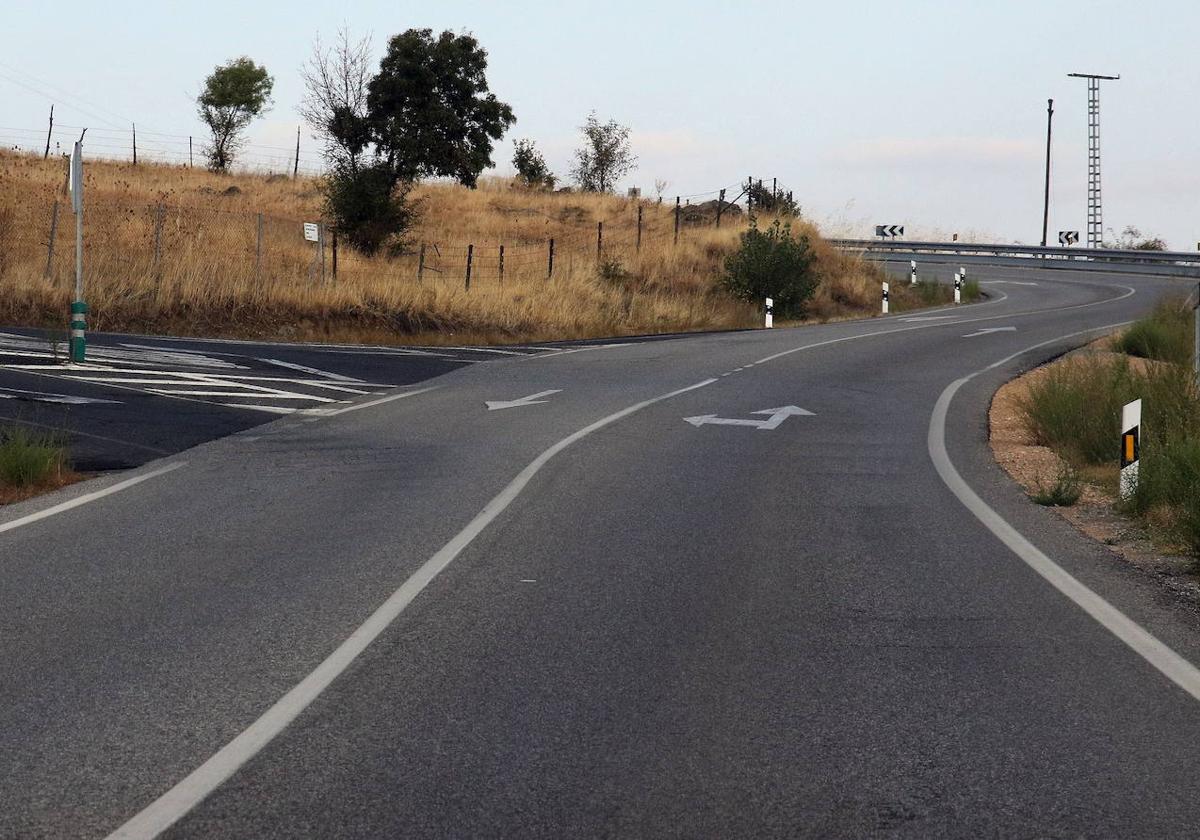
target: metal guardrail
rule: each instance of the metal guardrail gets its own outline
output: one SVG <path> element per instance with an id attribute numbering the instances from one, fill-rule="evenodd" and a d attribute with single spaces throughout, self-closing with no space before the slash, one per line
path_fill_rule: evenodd
<path id="1" fill-rule="evenodd" d="M 1200 252 L 1186 252 L 1027 246 L 1020 245 L 881 240 L 875 239 L 863 240 L 835 239 L 831 243 L 838 247 L 868 251 L 875 250 L 892 252 L 925 253 L 1018 257 L 1050 257 L 1085 261 L 1128 262 L 1147 264 L 1159 263 L 1200 266 Z"/>

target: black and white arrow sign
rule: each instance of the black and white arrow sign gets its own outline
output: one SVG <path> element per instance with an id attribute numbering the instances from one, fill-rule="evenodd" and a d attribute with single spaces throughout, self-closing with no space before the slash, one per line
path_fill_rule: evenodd
<path id="1" fill-rule="evenodd" d="M 904 235 L 905 230 L 903 225 L 877 225 L 875 229 L 876 231 L 876 236 L 883 238 L 902 236 Z"/>
<path id="2" fill-rule="evenodd" d="M 1079 243 L 1080 231 L 1059 231 L 1059 241 L 1060 245 L 1067 246 L 1073 245 Z"/>
<path id="3" fill-rule="evenodd" d="M 760 420 L 722 418 L 715 415 L 707 415 L 688 417 L 684 418 L 685 422 L 698 427 L 705 425 L 718 425 L 750 427 L 760 430 L 773 430 L 777 428 L 790 416 L 814 416 L 813 412 L 794 406 L 785 406 L 777 408 L 757 411 L 752 413 L 758 415 L 770 415 L 766 419 Z"/>
<path id="4" fill-rule="evenodd" d="M 487 410 L 489 411 L 528 406 L 548 402 L 544 398 L 561 392 L 561 389 L 555 389 L 536 393 L 515 400 L 499 401 L 486 401 Z"/>

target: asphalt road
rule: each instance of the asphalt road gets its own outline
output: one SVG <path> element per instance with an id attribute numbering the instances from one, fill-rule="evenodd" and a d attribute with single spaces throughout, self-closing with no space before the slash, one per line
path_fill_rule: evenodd
<path id="1" fill-rule="evenodd" d="M 986 404 L 1003 380 L 1146 310 L 1173 281 L 980 268 L 993 301 L 977 306 L 793 330 L 747 332 L 504 356 L 418 382 L 410 358 L 355 356 L 302 365 L 389 387 L 318 412 L 297 411 L 165 459 L 0 512 L 0 835 L 7 837 L 529 837 L 1196 837 L 1200 811 L 1200 671 L 1200 619 L 1050 513 L 1031 504 L 992 462 L 986 443 Z"/>

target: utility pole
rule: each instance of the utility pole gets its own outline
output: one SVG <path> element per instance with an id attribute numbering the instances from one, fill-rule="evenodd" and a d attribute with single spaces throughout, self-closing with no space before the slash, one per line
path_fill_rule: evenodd
<path id="1" fill-rule="evenodd" d="M 296 141 L 296 150 L 294 164 L 293 179 L 298 178 L 298 167 L 300 148 L 300 135 L 301 129 L 299 125 L 297 128 Z"/>
<path id="2" fill-rule="evenodd" d="M 1043 225 L 1041 241 L 1041 245 L 1044 249 L 1047 245 L 1048 223 L 1048 212 L 1050 193 L 1051 165 L 1051 143 L 1053 108 L 1053 99 L 1048 99 L 1048 107 L 1046 157 Z"/>
<path id="3" fill-rule="evenodd" d="M 1119 75 L 1113 76 L 1094 74 L 1070 73 L 1069 77 L 1088 79 L 1088 194 L 1087 239 L 1089 248 L 1101 248 L 1103 243 L 1103 226 L 1101 192 L 1100 138 L 1100 81 L 1121 79 Z"/>
<path id="4" fill-rule="evenodd" d="M 43 160 L 48 159 L 48 157 L 53 129 L 54 116 L 54 106 L 52 103 L 50 110 L 49 121 L 49 125 L 45 147 L 45 150 Z"/>

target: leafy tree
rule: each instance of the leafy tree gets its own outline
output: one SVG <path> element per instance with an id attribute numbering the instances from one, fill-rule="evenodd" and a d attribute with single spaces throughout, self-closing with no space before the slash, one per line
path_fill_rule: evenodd
<path id="1" fill-rule="evenodd" d="M 243 56 L 219 66 L 206 78 L 203 91 L 197 98 L 199 116 L 212 132 L 212 140 L 205 150 L 211 171 L 226 172 L 244 143 L 243 132 L 253 119 L 265 112 L 270 103 L 273 81 L 264 66 L 256 65 L 250 58 Z"/>
<path id="2" fill-rule="evenodd" d="M 633 155 L 629 140 L 630 128 L 610 119 L 607 123 L 601 124 L 593 111 L 580 128 L 583 134 L 584 144 L 575 153 L 576 162 L 571 171 L 572 176 L 582 190 L 590 192 L 613 192 L 618 180 L 636 167 L 637 158 Z"/>
<path id="3" fill-rule="evenodd" d="M 366 82 L 365 102 L 352 96 L 321 109 L 328 137 L 335 150 L 326 189 L 327 209 L 347 241 L 370 253 L 387 244 L 392 248 L 403 247 L 403 233 L 415 220 L 416 210 L 405 202 L 412 183 L 423 177 L 449 177 L 474 188 L 481 172 L 492 164 L 493 145 L 516 120 L 511 108 L 490 92 L 486 81 L 487 53 L 472 36 L 444 32 L 435 39 L 431 29 L 412 29 L 391 38 L 377 74 Z M 351 61 L 351 84 L 357 84 L 358 60 Z"/>
<path id="4" fill-rule="evenodd" d="M 818 283 L 815 267 L 815 255 L 806 235 L 793 235 L 790 225 L 782 225 L 777 221 L 763 232 L 754 225 L 741 234 L 739 249 L 727 256 L 722 284 L 731 294 L 740 299 L 760 303 L 767 297 L 774 298 L 774 311 L 782 317 L 794 317 L 802 314 L 804 305 L 814 292 Z"/>
<path id="5" fill-rule="evenodd" d="M 514 142 L 514 154 L 512 162 L 517 172 L 518 179 L 527 187 L 535 189 L 543 188 L 553 189 L 557 180 L 550 170 L 542 154 L 536 148 L 534 141 L 527 139 L 521 139 Z"/>
<path id="6" fill-rule="evenodd" d="M 481 172 L 492 164 L 493 145 L 515 121 L 513 110 L 490 93 L 486 79 L 487 53 L 472 36 L 444 32 L 435 39 L 430 29 L 411 29 L 391 39 L 377 75 L 368 84 L 366 129 L 351 118 L 339 131 L 366 137 L 399 180 L 408 181 L 434 176 L 452 177 L 467 186 L 474 187 Z"/>

